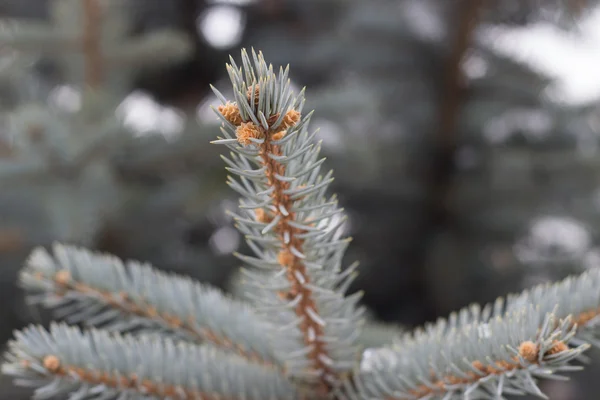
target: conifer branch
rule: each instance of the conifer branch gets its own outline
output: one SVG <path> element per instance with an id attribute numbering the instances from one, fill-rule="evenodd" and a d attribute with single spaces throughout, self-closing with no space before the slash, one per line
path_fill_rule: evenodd
<path id="1" fill-rule="evenodd" d="M 570 318 L 558 321 L 553 314 L 541 315 L 538 307 L 530 306 L 494 319 L 487 323 L 473 323 L 443 334 L 418 332 L 402 342 L 403 348 L 382 348 L 365 361 L 355 380 L 355 387 L 348 385 L 344 397 L 366 399 L 406 400 L 427 399 L 501 398 L 505 394 L 531 394 L 546 398 L 537 385 L 537 379 L 563 379 L 558 373 L 582 369 L 569 364 L 590 346 L 586 344 L 571 349 L 568 345 L 576 329 Z"/>
<path id="2" fill-rule="evenodd" d="M 275 367 L 278 363 L 271 350 L 269 335 L 273 329 L 245 304 L 226 297 L 218 290 L 186 278 L 158 271 L 150 266 L 131 261 L 124 263 L 116 257 L 92 253 L 82 249 L 56 244 L 52 255 L 42 248 L 36 249 L 30 257 L 20 275 L 21 286 L 27 291 L 29 302 L 40 303 L 54 310 L 56 316 L 72 323 L 82 322 L 89 326 L 101 327 L 110 331 L 155 332 L 197 343 L 208 342 L 218 347 L 231 351 L 254 362 Z"/>
<path id="3" fill-rule="evenodd" d="M 415 331 L 419 334 L 442 335 L 475 323 L 487 323 L 497 318 L 504 318 L 508 315 L 526 307 L 530 304 L 535 304 L 539 309 L 540 316 L 551 312 L 559 319 L 571 318 L 574 324 L 578 325 L 577 337 L 594 343 L 594 335 L 597 331 L 600 311 L 600 269 L 596 268 L 587 271 L 577 276 L 571 276 L 561 281 L 550 284 L 542 284 L 517 294 L 511 294 L 504 298 L 500 297 L 493 303 L 489 303 L 482 307 L 476 303 L 453 313 L 447 318 L 442 318 Z M 410 340 L 410 335 L 406 335 L 395 343 L 395 348 L 403 348 L 404 339 Z"/>
<path id="4" fill-rule="evenodd" d="M 442 319 L 399 337 L 392 345 L 365 352 L 362 371 L 357 372 L 356 391 L 350 385 L 346 396 L 354 398 L 360 394 L 360 398 L 418 399 L 431 395 L 435 398 L 462 399 L 467 392 L 482 398 L 492 398 L 496 395 L 530 393 L 543 397 L 533 378 L 559 379 L 550 373 L 580 369 L 567 363 L 581 357 L 583 351 L 591 345 L 600 347 L 598 323 L 600 312 L 600 269 L 591 269 L 580 275 L 552 284 L 543 284 L 518 294 L 513 294 L 482 307 L 474 304 L 450 315 L 448 319 Z M 435 369 L 435 375 L 426 375 L 430 368 Z"/>
<path id="5" fill-rule="evenodd" d="M 257 366 L 236 356 L 222 353 L 212 347 L 192 344 L 154 336 L 124 336 L 96 330 L 84 331 L 61 324 L 52 324 L 49 331 L 39 326 L 30 326 L 16 333 L 16 339 L 10 342 L 6 361 L 2 367 L 2 373 L 18 378 L 17 383 L 37 387 L 34 398 L 39 399 L 69 394 L 74 398 L 93 398 L 133 400 L 138 399 L 198 399 L 202 400 L 269 399 L 299 399 L 299 394 L 294 387 L 275 371 Z"/>
<path id="6" fill-rule="evenodd" d="M 239 215 L 234 215 L 237 228 L 243 233 L 258 258 L 238 254 L 240 259 L 251 266 L 271 271 L 266 283 L 263 275 L 255 278 L 248 272 L 250 282 L 265 292 L 254 300 L 281 329 L 281 338 L 275 344 L 276 350 L 286 361 L 286 369 L 291 377 L 316 383 L 325 393 L 338 383 L 353 367 L 358 358 L 356 342 L 359 332 L 361 310 L 355 307 L 361 294 L 344 298 L 344 291 L 354 276 L 354 266 L 341 273 L 341 259 L 350 240 L 341 237 L 344 217 L 334 198 L 325 197 L 332 173 L 320 174 L 319 144 L 313 144 L 314 133 L 307 131 L 311 113 L 303 117 L 304 91 L 296 96 L 290 90 L 289 69 L 280 69 L 278 77 L 271 65 L 267 66 L 261 54 L 252 53 L 253 63 L 245 50 L 241 52 L 243 68 L 238 67 L 233 59 L 227 69 L 233 85 L 235 101 L 230 103 L 218 90 L 212 88 L 223 104 L 216 111 L 222 122 L 222 137 L 213 142 L 225 145 L 233 151 L 230 158 L 223 157 L 229 172 L 239 176 L 239 181 L 230 176 L 228 185 L 242 195 Z"/>
<path id="7" fill-rule="evenodd" d="M 129 0 L 101 2 L 97 0 L 53 0 L 49 3 L 51 19 L 50 24 L 40 23 L 17 19 L 0 19 L 0 43 L 16 50 L 33 53 L 37 56 L 43 54 L 62 61 L 67 68 L 74 68 L 73 75 L 80 76 L 84 84 L 96 88 L 109 83 L 113 75 L 107 73 L 114 69 L 130 73 L 132 69 L 143 67 L 155 68 L 186 58 L 193 50 L 193 46 L 188 36 L 171 29 L 161 29 L 139 38 L 130 38 L 127 26 L 123 19 L 127 12 L 125 5 Z M 73 55 L 80 55 L 83 59 L 83 70 L 80 70 L 80 63 L 73 64 Z M 108 26 L 110 21 L 118 23 Z"/>
<path id="8" fill-rule="evenodd" d="M 0 43 L 14 49 L 24 51 L 34 51 L 37 53 L 66 53 L 76 51 L 81 47 L 79 41 L 65 33 L 50 30 L 45 23 L 15 20 L 6 18 L 0 18 Z"/>

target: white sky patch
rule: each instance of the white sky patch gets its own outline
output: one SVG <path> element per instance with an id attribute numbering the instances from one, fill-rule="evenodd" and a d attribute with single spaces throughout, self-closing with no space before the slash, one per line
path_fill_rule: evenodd
<path id="1" fill-rule="evenodd" d="M 209 240 L 209 244 L 215 253 L 220 254 L 229 254 L 237 250 L 240 244 L 240 236 L 237 230 L 228 226 L 224 226 L 215 231 Z"/>
<path id="2" fill-rule="evenodd" d="M 58 108 L 63 111 L 70 112 L 76 112 L 80 110 L 82 101 L 80 91 L 71 86 L 67 85 L 60 85 L 53 88 L 49 96 L 49 100 L 50 104 Z"/>
<path id="3" fill-rule="evenodd" d="M 245 17 L 243 13 L 239 8 L 228 5 L 215 5 L 199 16 L 196 23 L 198 32 L 210 45 L 218 49 L 226 49 L 234 47 L 240 43 L 245 26 Z"/>
<path id="4" fill-rule="evenodd" d="M 517 245 L 515 249 L 516 254 L 519 259 L 524 262 L 528 262 L 535 266 L 537 262 L 541 262 L 540 266 L 544 265 L 543 263 L 551 260 L 557 262 L 566 261 L 583 257 L 589 249 L 592 243 L 591 233 L 583 224 L 574 219 L 566 217 L 549 216 L 540 218 L 536 221 L 534 221 L 527 236 L 522 239 Z"/>
<path id="5" fill-rule="evenodd" d="M 199 104 L 196 110 L 196 116 L 198 120 L 201 124 L 215 125 L 220 124 L 219 118 L 211 108 L 211 106 L 216 109 L 221 103 L 217 97 L 211 92 L 202 103 Z M 223 92 L 223 90 L 220 90 L 221 92 L 226 98 L 231 99 L 233 98 L 233 93 Z"/>
<path id="6" fill-rule="evenodd" d="M 210 0 L 206 3 L 213 4 L 228 4 L 241 6 L 248 5 L 255 2 L 257 0 Z"/>
<path id="7" fill-rule="evenodd" d="M 323 140 L 323 146 L 331 150 L 341 152 L 344 148 L 344 133 L 342 130 L 341 126 L 329 120 L 320 118 L 322 119 L 316 119 L 311 122 L 313 128 L 318 127 L 319 130 L 316 136 L 316 140 Z"/>
<path id="8" fill-rule="evenodd" d="M 122 119 L 124 125 L 132 129 L 140 135 L 152 133 L 161 133 L 168 137 L 181 133 L 185 125 L 185 117 L 179 112 L 176 109 L 162 106 L 144 92 L 138 91 L 134 91 L 123 100 L 116 110 L 117 117 Z"/>
<path id="9" fill-rule="evenodd" d="M 557 78 L 557 84 L 551 90 L 549 94 L 558 100 L 573 104 L 582 103 L 600 98 L 600 7 L 580 22 L 578 32 L 568 33 L 548 23 L 539 23 L 529 27 L 515 29 L 493 28 L 487 29 L 485 41 L 503 54 L 513 56 L 517 59 L 526 62 L 553 77 Z"/>

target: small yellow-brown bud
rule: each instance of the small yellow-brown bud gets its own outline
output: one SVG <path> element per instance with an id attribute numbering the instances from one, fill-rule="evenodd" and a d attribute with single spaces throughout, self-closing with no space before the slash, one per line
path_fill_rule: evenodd
<path id="1" fill-rule="evenodd" d="M 548 355 L 551 355 L 563 352 L 564 351 L 568 350 L 568 346 L 563 342 L 554 340 L 553 345 L 547 352 Z"/>
<path id="2" fill-rule="evenodd" d="M 578 325 L 582 325 L 588 322 L 594 318 L 598 315 L 598 312 L 595 310 L 591 311 L 587 311 L 580 314 L 578 316 L 575 321 Z"/>
<path id="3" fill-rule="evenodd" d="M 236 104 L 228 102 L 224 105 L 220 105 L 217 110 L 231 123 L 236 126 L 240 125 L 242 123 L 242 119 L 240 114 L 239 109 Z"/>
<path id="4" fill-rule="evenodd" d="M 272 135 L 272 140 L 276 141 L 280 140 L 286 135 L 287 131 L 283 130 Z"/>
<path id="5" fill-rule="evenodd" d="M 260 129 L 255 125 L 251 122 L 246 122 L 248 123 L 243 123 L 237 128 L 236 133 L 236 137 L 239 143 L 244 146 L 248 145 L 252 143 L 250 138 L 259 138 L 261 135 Z"/>
<path id="6" fill-rule="evenodd" d="M 255 210 L 256 220 L 263 223 L 267 223 L 271 221 L 272 220 L 264 209 L 260 208 Z"/>
<path id="7" fill-rule="evenodd" d="M 483 372 L 484 370 L 485 372 L 485 367 L 481 361 L 477 360 L 472 363 L 472 365 L 473 367 L 478 370 Z"/>
<path id="8" fill-rule="evenodd" d="M 499 360 L 501 361 L 497 361 L 496 364 L 500 369 L 502 372 L 502 370 L 506 370 L 511 369 L 511 364 L 505 360 Z"/>
<path id="9" fill-rule="evenodd" d="M 278 113 L 276 113 L 267 118 L 267 122 L 269 126 L 272 126 L 278 119 L 280 114 Z"/>
<path id="10" fill-rule="evenodd" d="M 258 85 L 254 85 L 254 94 L 252 91 L 252 86 L 249 87 L 247 91 L 247 98 L 250 105 L 254 104 L 254 106 L 258 106 L 259 102 L 259 99 L 260 89 Z"/>
<path id="11" fill-rule="evenodd" d="M 144 310 L 146 315 L 151 318 L 155 318 L 159 316 L 158 310 L 154 307 L 153 306 L 149 306 Z"/>
<path id="12" fill-rule="evenodd" d="M 287 129 L 297 124 L 300 120 L 300 118 L 301 114 L 297 111 L 293 109 L 290 109 L 285 115 L 284 117 L 281 125 L 283 129 Z"/>
<path id="13" fill-rule="evenodd" d="M 283 266 L 288 266 L 288 267 L 292 265 L 294 261 L 294 257 L 292 253 L 288 250 L 287 249 L 280 251 L 278 255 L 278 262 Z"/>
<path id="14" fill-rule="evenodd" d="M 45 368 L 51 372 L 57 372 L 60 368 L 61 364 L 59 358 L 54 355 L 46 355 L 43 360 L 43 364 L 44 368 Z"/>
<path id="15" fill-rule="evenodd" d="M 532 363 L 536 362 L 537 360 L 539 350 L 537 345 L 530 341 L 526 341 L 521 343 L 518 350 L 519 355 L 529 362 Z"/>
<path id="16" fill-rule="evenodd" d="M 71 275 L 69 271 L 65 270 L 61 270 L 56 273 L 54 279 L 57 284 L 65 286 L 69 283 L 71 279 Z"/>

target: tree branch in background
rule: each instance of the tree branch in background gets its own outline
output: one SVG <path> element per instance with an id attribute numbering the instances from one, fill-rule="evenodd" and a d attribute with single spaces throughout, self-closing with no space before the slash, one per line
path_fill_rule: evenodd
<path id="1" fill-rule="evenodd" d="M 101 22 L 102 14 L 101 9 L 96 0 L 84 0 L 84 28 L 83 45 L 85 56 L 85 83 L 93 88 L 101 85 L 103 77 L 103 64 L 100 35 L 101 37 L 102 20 Z"/>
<path id="2" fill-rule="evenodd" d="M 446 75 L 440 104 L 439 127 L 434 137 L 434 155 L 430 181 L 429 198 L 429 215 L 432 221 L 431 227 L 445 223 L 447 216 L 446 201 L 450 188 L 454 171 L 454 159 L 459 137 L 457 129 L 458 116 L 465 99 L 466 82 L 462 70 L 462 63 L 470 46 L 473 34 L 477 26 L 479 14 L 482 8 L 484 0 L 464 0 L 456 10 L 461 13 L 457 29 L 455 43 L 446 66 Z"/>

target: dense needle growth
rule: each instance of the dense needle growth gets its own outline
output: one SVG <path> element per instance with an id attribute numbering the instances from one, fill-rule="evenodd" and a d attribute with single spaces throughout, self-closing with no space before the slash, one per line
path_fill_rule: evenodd
<path id="1" fill-rule="evenodd" d="M 220 137 L 212 142 L 229 148 L 230 154 L 222 157 L 231 175 L 226 183 L 241 196 L 238 210 L 233 215 L 236 226 L 244 235 L 253 255 L 236 254 L 243 264 L 248 302 L 233 298 L 189 278 L 157 271 L 151 266 L 57 243 L 51 251 L 35 249 L 19 278 L 31 301 L 55 310 L 57 318 L 84 325 L 83 329 L 57 322 L 49 328 L 31 326 L 16 333 L 6 355 L 3 372 L 18 378 L 15 383 L 36 386 L 36 399 L 57 395 L 72 399 L 314 399 L 327 398 L 360 400 L 493 399 L 528 393 L 544 397 L 538 386 L 539 380 L 559 377 L 558 373 L 580 369 L 576 362 L 591 343 L 597 343 L 595 327 L 600 306 L 600 270 L 596 269 L 552 285 L 543 285 L 481 307 L 474 305 L 410 333 L 399 333 L 393 342 L 378 348 L 363 347 L 363 308 L 358 305 L 362 293 L 346 293 L 356 274 L 356 265 L 344 266 L 342 260 L 351 239 L 344 237 L 344 213 L 328 190 L 333 172 L 324 172 L 317 131 L 309 128 L 311 113 L 304 113 L 304 90 L 295 95 L 291 89 L 287 68 L 276 71 L 259 53 L 243 51 L 240 66 L 232 59 L 227 68 L 233 88 L 233 100 L 213 88 L 222 105 L 214 109 L 222 124 Z"/>

